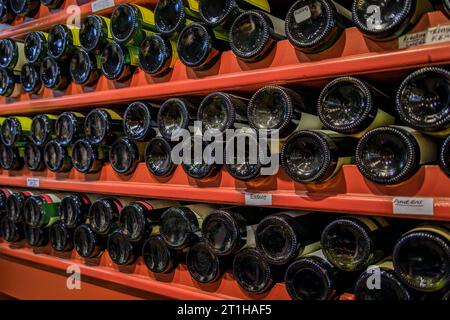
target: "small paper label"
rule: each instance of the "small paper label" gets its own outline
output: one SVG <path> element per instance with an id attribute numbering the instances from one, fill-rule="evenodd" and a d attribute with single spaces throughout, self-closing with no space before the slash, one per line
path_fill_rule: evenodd
<path id="1" fill-rule="evenodd" d="M 27 187 L 34 188 L 39 188 L 40 184 L 40 180 L 37 178 L 27 178 Z"/>
<path id="2" fill-rule="evenodd" d="M 424 31 L 420 32 L 409 34 L 399 37 L 398 42 L 399 40 L 399 49 L 403 49 L 424 44 L 426 43 L 427 33 L 427 31 Z"/>
<path id="3" fill-rule="evenodd" d="M 272 195 L 270 194 L 249 193 L 245 193 L 245 205 L 252 206 L 265 206 L 272 205 Z"/>
<path id="4" fill-rule="evenodd" d="M 300 23 L 305 21 L 311 18 L 311 12 L 309 6 L 305 6 L 301 8 L 295 11 L 294 12 L 295 23 Z"/>
<path id="5" fill-rule="evenodd" d="M 449 42 L 450 40 L 450 25 L 440 25 L 440 26 L 429 28 L 426 37 L 426 41 L 424 41 L 428 44 L 437 43 Z"/>
<path id="6" fill-rule="evenodd" d="M 116 6 L 114 0 L 97 0 L 93 2 L 92 1 L 91 6 L 92 12 L 96 12 L 99 11 L 109 8 Z"/>
<path id="7" fill-rule="evenodd" d="M 393 214 L 410 215 L 417 215 L 434 216 L 434 198 L 426 198 L 404 197 L 394 197 L 393 200 Z"/>

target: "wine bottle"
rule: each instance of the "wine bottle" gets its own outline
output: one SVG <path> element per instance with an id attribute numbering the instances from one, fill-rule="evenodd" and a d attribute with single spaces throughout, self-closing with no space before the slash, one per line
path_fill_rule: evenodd
<path id="1" fill-rule="evenodd" d="M 177 141 L 182 129 L 188 130 L 190 125 L 193 125 L 194 121 L 196 120 L 197 110 L 193 103 L 187 100 L 179 98 L 172 98 L 165 101 L 160 107 L 157 118 L 158 128 L 162 137 L 169 141 Z"/>
<path id="2" fill-rule="evenodd" d="M 106 46 L 102 52 L 100 57 L 101 69 L 103 74 L 107 79 L 125 82 L 131 77 L 139 63 L 139 55 L 137 47 L 129 47 L 121 46 L 116 43 L 111 43 Z"/>
<path id="3" fill-rule="evenodd" d="M 341 77 L 330 82 L 322 91 L 319 98 L 318 107 L 318 114 L 325 127 L 334 131 L 360 138 L 369 131 L 378 127 L 390 125 L 394 124 L 396 118 L 379 107 L 391 105 L 390 98 L 382 92 L 363 81 L 353 77 Z"/>
<path id="4" fill-rule="evenodd" d="M 202 23 L 192 23 L 184 28 L 179 35 L 177 43 L 177 50 L 180 60 L 185 66 L 201 71 L 209 69 L 215 65 L 219 60 L 222 52 L 230 49 L 227 33 L 223 30 L 213 29 Z"/>
<path id="5" fill-rule="evenodd" d="M 83 86 L 93 86 L 98 80 L 101 74 L 100 56 L 82 49 L 78 49 L 73 55 L 69 65 L 69 70 L 72 80 L 76 83 Z"/>
<path id="6" fill-rule="evenodd" d="M 446 301 L 450 300 L 450 291 L 448 291 L 442 296 L 442 300 L 445 301 Z M 447 10 L 450 11 L 450 3 L 448 6 L 449 9 Z"/>
<path id="7" fill-rule="evenodd" d="M 333 46 L 347 27 L 352 25 L 352 13 L 344 7 L 336 2 L 331 0 L 298 0 L 292 6 L 287 13 L 285 26 L 287 37 L 291 44 L 298 50 L 307 53 L 317 53 L 325 50 Z"/>
<path id="8" fill-rule="evenodd" d="M 83 114 L 76 112 L 63 112 L 57 119 L 55 125 L 56 141 L 63 146 L 67 146 L 73 143 L 78 139 L 84 137 L 84 127 L 85 117 Z"/>
<path id="9" fill-rule="evenodd" d="M 6 188 L 0 188 L 0 213 L 1 217 L 5 212 L 6 214 L 6 203 L 9 196 L 10 196 L 13 191 L 13 190 Z"/>
<path id="10" fill-rule="evenodd" d="M 8 170 L 17 170 L 21 169 L 24 165 L 24 159 L 23 161 L 24 153 L 24 147 L 22 146 L 18 147 L 12 146 L 11 147 L 3 145 L 0 145 L 0 164 L 3 169 Z"/>
<path id="11" fill-rule="evenodd" d="M 56 59 L 61 60 L 68 60 L 72 54 L 74 54 L 80 46 L 79 39 L 79 28 L 75 26 L 69 25 L 60 24 L 56 24 L 49 30 L 48 37 L 48 52 L 50 56 Z"/>
<path id="12" fill-rule="evenodd" d="M 107 250 L 111 259 L 115 264 L 120 265 L 131 265 L 135 263 L 137 259 L 142 253 L 142 243 L 131 243 L 128 237 L 121 230 L 117 230 L 109 235 L 107 243 Z"/>
<path id="13" fill-rule="evenodd" d="M 147 268 L 154 273 L 161 274 L 166 274 L 172 272 L 180 262 L 180 254 L 175 251 L 170 249 L 166 244 L 163 239 L 160 235 L 151 235 L 145 242 L 143 246 L 142 253 L 143 260 Z"/>
<path id="14" fill-rule="evenodd" d="M 401 120 L 409 126 L 417 130 L 423 131 L 431 135 L 439 137 L 447 137 L 450 133 L 450 107 L 447 102 L 450 97 L 449 87 L 450 85 L 450 72 L 444 69 L 434 68 L 424 68 L 417 71 L 408 76 L 402 83 L 398 91 L 397 97 L 396 108 Z"/>
<path id="15" fill-rule="evenodd" d="M 197 116 L 198 120 L 202 122 L 203 133 L 209 130 L 217 130 L 223 133 L 228 129 L 240 129 L 248 125 L 247 112 L 247 105 L 249 100 L 245 98 L 230 94 L 221 92 L 214 92 L 204 98 L 199 107 Z"/>
<path id="16" fill-rule="evenodd" d="M 353 20 L 358 29 L 366 36 L 378 41 L 383 41 L 397 38 L 411 29 L 419 21 L 423 14 L 433 10 L 431 5 L 428 0 L 418 1 L 403 0 L 394 2 L 388 4 L 384 1 L 357 0 L 353 2 L 352 11 Z"/>
<path id="17" fill-rule="evenodd" d="M 9 0 L 11 8 L 12 11 L 16 14 L 20 16 L 31 17 L 35 16 L 39 11 L 40 7 L 40 0 Z"/>
<path id="18" fill-rule="evenodd" d="M 358 144 L 356 154 L 356 163 L 361 173 L 368 179 L 374 182 L 382 184 L 397 184 L 406 180 L 413 176 L 419 169 L 421 165 L 436 162 L 438 150 L 435 142 L 428 137 L 418 132 L 407 127 L 393 126 L 388 127 L 383 127 L 372 130 L 365 134 Z"/>
<path id="19" fill-rule="evenodd" d="M 0 0 L 0 23 L 3 24 L 10 24 L 15 20 L 16 16 L 16 14 L 12 11 L 11 7 L 10 2 L 9 0 Z"/>
<path id="20" fill-rule="evenodd" d="M 59 219 L 58 210 L 61 200 L 59 196 L 54 194 L 42 194 L 38 195 L 34 195 L 28 198 L 25 202 L 23 211 L 25 222 L 29 225 L 35 228 L 44 228 L 49 226 L 56 222 Z"/>
<path id="21" fill-rule="evenodd" d="M 273 159 L 279 156 L 279 151 L 271 150 L 272 140 L 262 140 L 257 138 L 256 135 L 247 131 L 241 131 L 243 132 L 238 132 L 230 139 L 226 141 L 225 148 L 224 160 L 225 164 L 224 167 L 231 176 L 238 180 L 246 182 L 251 181 L 261 180 L 269 176 L 274 175 L 278 167 L 271 168 Z M 267 145 L 267 161 L 263 161 L 264 150 L 263 143 Z"/>
<path id="22" fill-rule="evenodd" d="M 98 146 L 94 146 L 85 139 L 81 139 L 76 141 L 72 148 L 72 156 L 71 154 L 72 163 L 76 170 L 82 173 L 88 174 L 89 173 L 95 173 L 100 171 L 102 167 L 104 162 L 108 160 L 108 155 L 109 147 L 102 145 Z"/>
<path id="23" fill-rule="evenodd" d="M 85 121 L 84 127 L 86 138 L 91 144 L 95 145 L 108 144 L 114 141 L 118 137 L 123 136 L 123 120 L 121 115 L 115 111 L 108 109 L 102 108 L 98 108 L 93 110 L 86 116 Z"/>
<path id="24" fill-rule="evenodd" d="M 196 205 L 179 206 L 170 208 L 164 212 L 162 216 L 160 229 L 161 235 L 169 248 L 179 250 L 187 248 L 196 242 L 201 232 L 201 226 L 205 217 L 218 209 L 218 206 L 206 204 L 194 204 Z"/>
<path id="25" fill-rule="evenodd" d="M 40 0 L 41 4 L 42 4 L 50 9 L 57 9 L 61 7 L 65 0 Z"/>
<path id="26" fill-rule="evenodd" d="M 74 246 L 77 252 L 81 257 L 89 259 L 95 258 L 101 255 L 106 247 L 105 240 L 103 237 L 97 235 L 89 224 L 82 224 L 75 229 L 74 234 Z"/>
<path id="27" fill-rule="evenodd" d="M 413 296 L 408 288 L 406 287 L 395 273 L 394 270 L 393 261 L 387 260 L 376 265 L 369 267 L 367 271 L 363 272 L 358 279 L 354 290 L 355 294 L 356 300 L 379 301 L 385 300 L 389 301 L 406 300 L 412 300 Z M 373 277 L 375 276 L 379 277 L 379 285 L 375 287 Z"/>
<path id="28" fill-rule="evenodd" d="M 19 242 L 24 239 L 24 233 L 23 226 L 25 226 L 21 223 L 15 223 L 6 216 L 2 218 L 0 225 L 1 233 L 3 236 L 4 240 L 10 243 L 14 243 Z"/>
<path id="29" fill-rule="evenodd" d="M 286 3 L 278 1 L 276 4 L 266 0 L 217 0 L 213 1 L 205 0 L 199 0 L 199 12 L 201 19 L 211 26 L 214 27 L 220 26 L 229 29 L 229 28 L 238 15 L 247 10 L 256 9 L 260 9 L 269 12 L 273 12 L 277 16 L 284 15 L 289 7 L 289 2 Z"/>
<path id="30" fill-rule="evenodd" d="M 122 231 L 132 242 L 141 242 L 146 238 L 153 234 L 159 233 L 159 225 L 161 221 L 162 214 L 170 207 L 178 206 L 180 204 L 175 201 L 153 200 L 137 200 L 139 201 L 134 201 L 123 207 L 120 214 L 120 223 Z"/>
<path id="31" fill-rule="evenodd" d="M 305 130 L 310 129 L 322 129 L 322 124 L 319 118 L 315 115 L 315 111 L 312 103 L 308 101 L 308 97 L 304 93 L 300 94 L 290 89 L 278 86 L 265 86 L 256 92 L 250 100 L 247 111 L 249 122 L 251 127 L 256 130 L 261 130 L 270 135 L 274 134 L 274 130 L 278 130 L 281 138 L 286 137 L 296 130 L 301 129 Z"/>
<path id="32" fill-rule="evenodd" d="M 158 136 L 150 140 L 145 150 L 145 162 L 148 169 L 152 174 L 158 177 L 166 177 L 171 175 L 177 166 L 173 163 L 171 155 L 172 149 L 171 145 L 163 138 Z"/>
<path id="33" fill-rule="evenodd" d="M 28 170 L 33 171 L 42 171 L 46 168 L 44 160 L 44 155 L 43 148 L 35 145 L 31 143 L 27 143 L 25 147 L 24 152 L 24 163 L 28 169 Z"/>
<path id="34" fill-rule="evenodd" d="M 440 166 L 443 171 L 450 177 L 450 135 L 444 142 L 441 149 L 440 158 Z"/>
<path id="35" fill-rule="evenodd" d="M 120 138 L 114 142 L 109 152 L 109 161 L 113 169 L 118 173 L 124 175 L 131 175 L 136 169 L 140 162 L 144 162 L 144 158 L 145 144 L 142 142 L 133 142 L 132 140 L 125 138 Z"/>
<path id="36" fill-rule="evenodd" d="M 125 111 L 123 118 L 123 130 L 129 139 L 136 141 L 147 141 L 152 138 L 156 136 L 157 117 L 158 109 L 156 105 L 150 103 L 146 103 L 139 101 L 130 104 Z"/>
<path id="37" fill-rule="evenodd" d="M 59 221 L 54 224 L 50 226 L 49 233 L 50 242 L 53 249 L 59 252 L 71 252 L 74 247 L 73 240 L 74 230 L 69 229 L 62 221 Z"/>
<path id="38" fill-rule="evenodd" d="M 158 33 L 165 37 L 176 37 L 182 29 L 187 25 L 192 23 L 194 21 L 199 21 L 198 8 L 198 1 L 182 0 L 159 0 L 154 11 L 155 17 L 155 26 Z"/>
<path id="39" fill-rule="evenodd" d="M 341 169 L 343 165 L 354 163 L 357 139 L 352 138 L 332 131 L 320 130 L 300 130 L 291 135 L 287 140 L 282 149 L 281 156 L 281 162 L 282 166 L 290 178 L 299 183 L 322 183 L 334 177 Z"/>
<path id="40" fill-rule="evenodd" d="M 192 246 L 187 253 L 186 258 L 186 266 L 192 278 L 198 282 L 203 283 L 214 283 L 220 279 L 227 269 L 230 263 L 229 258 L 225 257 L 221 258 L 214 254 L 214 253 L 206 243 L 202 242 L 198 242 Z"/>
<path id="41" fill-rule="evenodd" d="M 112 14 L 110 24 L 111 24 L 110 28 L 113 39 L 118 43 L 124 45 L 128 45 L 139 46 L 146 36 L 153 31 L 156 31 L 155 26 L 154 14 L 151 10 L 141 6 L 126 3 L 120 5 L 115 8 Z"/>
<path id="42" fill-rule="evenodd" d="M 22 86 L 20 80 L 20 75 L 15 73 L 14 72 L 7 69 L 1 69 L 0 67 L 0 96 L 15 98 L 19 97 L 22 91 Z"/>
<path id="43" fill-rule="evenodd" d="M 0 67 L 11 70 L 11 71 L 20 72 L 22 68 L 22 66 L 26 63 L 24 51 L 24 44 L 13 40 L 8 38 L 0 39 Z"/>
<path id="44" fill-rule="evenodd" d="M 33 195 L 33 193 L 29 191 L 15 191 L 11 193 L 6 202 L 6 212 L 8 219 L 15 223 L 19 223 L 24 222 L 24 217 L 23 212 L 24 204 L 27 199 Z"/>
<path id="45" fill-rule="evenodd" d="M 33 31 L 28 33 L 24 41 L 24 53 L 26 58 L 29 63 L 33 63 L 40 62 L 47 56 L 48 52 L 48 33 L 40 31 Z"/>
<path id="46" fill-rule="evenodd" d="M 345 274 L 341 272 L 324 258 L 322 250 L 318 250 L 292 262 L 288 267 L 285 274 L 285 283 L 288 293 L 293 300 L 332 300 L 336 298 L 345 291 L 347 283 L 352 283 L 355 281 L 346 281 L 350 274 Z"/>
<path id="47" fill-rule="evenodd" d="M 219 173 L 222 166 L 223 161 L 220 161 L 213 150 L 210 155 L 212 159 L 205 159 L 204 156 L 205 149 L 209 146 L 205 141 L 204 143 L 202 136 L 193 135 L 190 140 L 185 141 L 186 147 L 184 150 L 190 150 L 190 158 L 183 158 L 182 168 L 187 175 L 192 178 L 199 180 L 211 178 L 215 176 Z M 194 146 L 197 144 L 200 145 L 200 150 Z M 216 141 L 220 143 L 222 142 Z"/>
<path id="48" fill-rule="evenodd" d="M 329 221 L 329 217 L 325 214 L 321 213 L 320 214 L 300 211 L 287 211 L 271 215 L 265 218 L 257 225 L 256 232 L 256 248 L 264 257 L 270 263 L 276 265 L 285 265 L 297 257 L 312 253 L 320 248 L 320 233 L 325 225 Z"/>
<path id="49" fill-rule="evenodd" d="M 43 88 L 42 83 L 40 79 L 40 66 L 30 63 L 26 63 L 22 68 L 20 75 L 20 82 L 24 91 L 31 94 L 38 94 L 42 93 Z"/>
<path id="50" fill-rule="evenodd" d="M 31 127 L 32 119 L 27 117 L 21 116 L 11 116 L 3 121 L 1 128 L 1 136 L 3 144 L 7 146 L 22 145 L 26 142 L 31 141 Z"/>
<path id="51" fill-rule="evenodd" d="M 262 294 L 269 291 L 281 277 L 281 273 L 278 267 L 270 264 L 263 257 L 256 249 L 249 247 L 238 252 L 235 256 L 233 262 L 233 275 L 239 286 L 246 291 L 255 294 Z"/>
<path id="52" fill-rule="evenodd" d="M 212 249 L 217 256 L 233 255 L 242 249 L 255 247 L 255 232 L 257 224 L 261 221 L 263 217 L 270 213 L 269 209 L 254 208 L 250 211 L 247 207 L 232 207 L 216 210 L 205 218 L 202 224 L 202 235 L 204 240 Z"/>
<path id="53" fill-rule="evenodd" d="M 31 139 L 33 143 L 37 146 L 44 146 L 51 140 L 55 138 L 54 130 L 56 119 L 57 121 L 57 116 L 49 114 L 43 114 L 35 116 L 32 120 L 31 127 Z"/>
<path id="54" fill-rule="evenodd" d="M 444 9 L 447 15 L 450 16 L 450 1 L 448 0 L 443 0 Z"/>
<path id="55" fill-rule="evenodd" d="M 55 90 L 63 90 L 67 88 L 70 84 L 69 73 L 67 66 L 63 63 L 59 62 L 51 57 L 46 57 L 43 61 L 40 68 L 40 78 L 43 85 L 48 88 Z"/>
<path id="56" fill-rule="evenodd" d="M 60 204 L 58 213 L 60 220 L 67 228 L 71 229 L 75 228 L 86 221 L 89 215 L 89 210 L 91 206 L 91 198 L 84 194 L 70 194 L 63 197 Z"/>
<path id="57" fill-rule="evenodd" d="M 62 145 L 55 140 L 51 140 L 53 141 L 48 142 L 44 149 L 44 161 L 47 168 L 51 171 L 56 173 L 60 173 L 67 172 L 71 170 L 73 165 L 70 156 L 71 148 Z"/>
<path id="58" fill-rule="evenodd" d="M 88 15 L 84 20 L 81 26 L 79 34 L 79 38 L 81 47 L 87 51 L 92 52 L 97 51 L 101 52 L 107 44 L 113 42 L 112 37 L 110 29 L 110 19 L 99 15 Z"/>
<path id="59" fill-rule="evenodd" d="M 410 287 L 416 290 L 424 292 L 436 292 L 445 288 L 450 282 L 450 225 L 445 223 L 425 223 L 403 234 L 395 245 L 393 255 L 393 262 L 395 271 L 402 281 Z"/>
<path id="60" fill-rule="evenodd" d="M 33 247 L 45 247 L 49 242 L 49 228 L 46 228 L 34 227 L 30 225 L 25 224 L 24 227 L 24 232 L 25 238 L 28 244 Z"/>
<path id="61" fill-rule="evenodd" d="M 237 57 L 237 58 L 247 62 L 255 62 L 264 59 L 274 49 L 276 42 L 281 40 L 286 39 L 284 20 L 278 18 L 259 10 L 253 10 L 242 13 L 232 24 L 229 35 L 230 45 L 233 52 Z"/>
<path id="62" fill-rule="evenodd" d="M 322 249 L 328 261 L 341 270 L 351 272 L 364 270 L 370 265 L 378 262 L 389 254 L 394 242 L 392 226 L 383 218 L 379 217 L 347 216 L 333 221 L 324 228 L 321 239 Z"/>
<path id="63" fill-rule="evenodd" d="M 109 197 L 96 199 L 92 204 L 89 210 L 88 216 L 90 221 L 90 225 L 95 233 L 104 236 L 119 228 L 119 216 L 122 209 L 128 201 L 127 199 L 120 199 Z"/>
<path id="64" fill-rule="evenodd" d="M 155 77 L 161 77 L 167 75 L 173 68 L 178 59 L 178 55 L 175 42 L 164 38 L 156 34 L 151 34 L 144 39 L 139 48 L 139 67 L 147 73 Z"/>

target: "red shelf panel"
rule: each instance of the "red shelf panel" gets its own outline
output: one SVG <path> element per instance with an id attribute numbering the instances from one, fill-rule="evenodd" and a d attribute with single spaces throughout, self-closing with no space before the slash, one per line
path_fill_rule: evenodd
<path id="1" fill-rule="evenodd" d="M 0 291 L 15 298 L 40 299 L 87 299 L 91 297 L 95 299 L 153 298 L 186 300 L 191 299 L 207 300 L 228 299 L 290 299 L 283 284 L 279 283 L 268 293 L 257 296 L 249 295 L 240 289 L 231 274 L 227 273 L 221 280 L 216 283 L 206 285 L 195 282 L 190 276 L 184 265 L 179 266 L 172 274 L 164 275 L 158 275 L 151 273 L 140 259 L 134 266 L 120 267 L 113 264 L 106 252 L 97 260 L 88 260 L 82 259 L 74 252 L 65 256 L 58 255 L 48 248 L 38 250 L 39 252 L 21 244 L 13 248 L 8 243 L 0 241 Z M 67 277 L 66 272 L 67 268 L 76 263 L 81 269 L 82 290 L 68 290 L 66 286 Z"/>
<path id="2" fill-rule="evenodd" d="M 18 99 L 0 98 L 0 115 L 9 115 L 50 111 L 55 112 L 69 109 L 92 108 L 92 106 L 127 102 L 142 99 L 162 99 L 166 97 L 186 95 L 202 95 L 214 91 L 239 91 L 251 93 L 263 85 L 271 84 L 297 84 L 320 87 L 324 85 L 325 79 L 343 75 L 365 75 L 378 80 L 393 79 L 400 79 L 413 69 L 427 65 L 438 65 L 450 63 L 450 43 L 424 45 L 402 50 L 391 50 L 397 47 L 397 41 L 378 43 L 367 39 L 355 28 L 348 28 L 337 44 L 330 49 L 320 54 L 308 55 L 297 52 L 287 40 L 279 42 L 271 55 L 261 62 L 251 64 L 240 61 L 229 51 L 224 53 L 219 63 L 209 71 L 196 72 L 177 62 L 173 71 L 164 78 L 152 78 L 139 69 L 127 83 L 118 83 L 102 77 L 94 88 L 85 88 L 72 84 L 63 92 L 45 89 L 43 94 L 38 96 L 23 93 Z M 441 12 L 434 12 L 424 16 L 416 29 L 420 30 L 449 21 Z"/>
<path id="3" fill-rule="evenodd" d="M 208 202 L 241 205 L 245 204 L 245 192 L 267 193 L 272 195 L 272 207 L 369 215 L 394 216 L 392 202 L 394 197 L 402 196 L 409 197 L 434 197 L 434 216 L 401 216 L 408 217 L 443 220 L 450 220 L 450 179 L 436 166 L 425 166 L 411 179 L 399 185 L 393 186 L 385 186 L 373 183 L 364 178 L 354 165 L 345 166 L 339 175 L 326 183 L 317 185 L 304 185 L 296 183 L 289 179 L 281 168 L 279 174 L 260 181 L 247 183 L 236 181 L 224 170 L 211 180 L 201 181 L 189 178 L 179 166 L 170 178 L 158 179 L 149 173 L 145 165 L 142 162 L 132 176 L 119 176 L 109 165 L 105 165 L 99 174 L 82 175 L 74 170 L 65 174 L 56 174 L 46 171 L 39 173 L 31 173 L 27 170 L 0 173 L 0 185 L 20 187 L 27 187 L 27 177 L 39 178 L 39 188 L 44 189 L 143 197 L 161 199 L 166 198 L 197 202 Z"/>

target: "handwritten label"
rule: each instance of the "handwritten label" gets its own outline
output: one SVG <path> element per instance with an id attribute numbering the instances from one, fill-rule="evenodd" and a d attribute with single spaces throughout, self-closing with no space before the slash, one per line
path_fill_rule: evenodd
<path id="1" fill-rule="evenodd" d="M 429 28 L 426 37 L 426 42 L 427 44 L 438 43 L 449 42 L 450 40 L 450 25 L 440 25 L 440 26 Z"/>
<path id="2" fill-rule="evenodd" d="M 428 32 L 427 31 L 424 31 L 420 32 L 409 34 L 399 37 L 398 42 L 399 40 L 399 49 L 403 49 L 419 45 L 425 44 Z"/>
<path id="3" fill-rule="evenodd" d="M 295 11 L 294 12 L 295 23 L 300 23 L 305 21 L 311 18 L 311 12 L 309 6 L 305 6 L 301 8 Z"/>
<path id="4" fill-rule="evenodd" d="M 40 180 L 37 178 L 27 178 L 27 187 L 34 188 L 39 188 L 40 184 Z"/>
<path id="5" fill-rule="evenodd" d="M 115 6 L 114 0 L 97 0 L 93 2 L 92 1 L 91 6 L 92 12 L 95 12 L 100 11 L 105 9 L 110 8 Z"/>
<path id="6" fill-rule="evenodd" d="M 245 193 L 245 205 L 252 206 L 265 206 L 272 205 L 272 195 L 270 194 Z"/>
<path id="7" fill-rule="evenodd" d="M 427 198 L 405 197 L 394 197 L 393 200 L 393 213 L 401 215 L 417 215 L 434 216 L 434 198 Z"/>

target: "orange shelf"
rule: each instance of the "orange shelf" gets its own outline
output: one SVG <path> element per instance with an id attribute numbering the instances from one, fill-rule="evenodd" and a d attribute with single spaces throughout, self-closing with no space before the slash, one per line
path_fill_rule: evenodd
<path id="1" fill-rule="evenodd" d="M 23 39 L 27 33 L 37 30 L 44 31 L 50 29 L 53 25 L 61 23 L 65 24 L 67 20 L 73 13 L 66 10 L 71 6 L 77 6 L 77 0 L 66 0 L 61 8 L 52 10 L 42 4 L 38 13 L 35 17 L 20 17 L 19 15 L 13 23 L 11 27 L 0 32 L 0 38 L 8 38 Z M 114 0 L 115 6 L 125 3 L 144 3 L 149 6 L 152 7 L 156 5 L 157 0 Z M 95 1 L 91 1 L 80 6 L 80 14 L 82 18 L 92 13 L 92 8 L 91 3 Z M 106 8 L 106 9 L 95 12 L 95 14 L 105 15 L 112 12 L 113 8 Z"/>
<path id="2" fill-rule="evenodd" d="M 251 93 L 266 84 L 286 84 L 320 88 L 330 78 L 343 75 L 363 75 L 368 78 L 381 81 L 386 80 L 399 80 L 412 70 L 424 66 L 450 64 L 450 43 L 424 45 L 402 50 L 393 50 L 397 45 L 396 41 L 377 43 L 365 38 L 356 28 L 348 28 L 334 47 L 320 54 L 308 55 L 297 52 L 287 40 L 279 42 L 271 54 L 263 61 L 251 64 L 238 60 L 231 51 L 223 53 L 221 60 L 210 70 L 199 73 L 187 68 L 178 61 L 170 74 L 163 78 L 152 78 L 139 69 L 127 83 L 120 83 L 101 77 L 96 87 L 88 88 L 72 84 L 64 92 L 45 89 L 42 95 L 22 94 L 18 99 L 0 98 L 0 115 L 9 115 L 50 111 L 54 112 L 71 109 L 91 108 L 96 105 L 115 104 L 144 99 L 163 99 L 167 97 L 187 95 L 204 95 L 213 91 L 235 91 Z M 440 12 L 433 12 L 424 16 L 418 26 L 412 32 L 443 23 L 448 23 L 448 19 Z"/>
<path id="3" fill-rule="evenodd" d="M 246 299 L 282 300 L 290 299 L 283 284 L 279 283 L 268 293 L 258 296 L 248 295 L 240 289 L 230 273 L 226 273 L 218 283 L 205 285 L 195 282 L 190 276 L 184 265 L 180 265 L 172 274 L 162 275 L 157 275 L 150 272 L 140 258 L 134 266 L 120 267 L 112 263 L 106 251 L 98 260 L 86 260 L 81 258 L 74 252 L 64 256 L 56 254 L 49 248 L 34 250 L 21 243 L 13 247 L 0 239 L 0 291 L 14 298 L 27 299 L 131 299 L 148 298 L 189 300 Z M 80 267 L 81 275 L 81 290 L 68 290 L 66 285 L 67 279 L 66 271 L 69 266 L 75 264 Z"/>
<path id="4" fill-rule="evenodd" d="M 8 172 L 4 171 L 0 173 L 0 185 L 20 187 L 27 187 L 27 177 L 39 178 L 39 189 L 60 190 L 165 199 L 173 199 L 196 202 L 208 202 L 241 205 L 245 204 L 245 192 L 272 194 L 272 207 L 292 209 L 349 213 L 353 214 L 391 216 L 443 220 L 450 220 L 450 179 L 436 166 L 425 166 L 413 177 L 400 185 L 392 186 L 385 186 L 373 183 L 364 178 L 353 164 L 346 166 L 336 177 L 324 184 L 308 186 L 296 183 L 289 179 L 281 168 L 277 175 L 258 182 L 246 183 L 236 181 L 224 169 L 213 179 L 206 181 L 200 181 L 189 178 L 179 166 L 170 178 L 159 179 L 153 176 L 147 169 L 142 162 L 132 176 L 119 176 L 109 165 L 105 165 L 100 173 L 86 175 L 76 172 L 74 168 L 70 173 L 56 174 L 46 171 L 39 173 L 32 173 L 25 169 L 20 171 Z M 410 197 L 434 197 L 434 216 L 401 216 L 393 214 L 392 198 L 401 196 Z"/>

